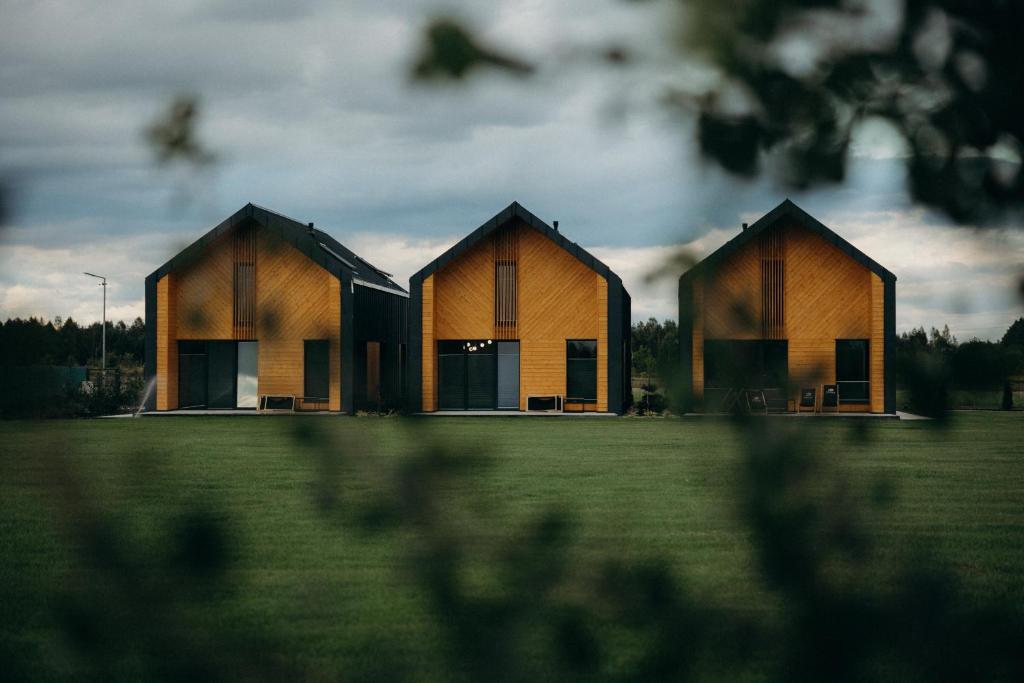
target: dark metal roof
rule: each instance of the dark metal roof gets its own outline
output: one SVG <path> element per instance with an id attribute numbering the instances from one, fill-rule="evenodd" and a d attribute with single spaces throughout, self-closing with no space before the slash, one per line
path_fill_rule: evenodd
<path id="1" fill-rule="evenodd" d="M 283 239 L 318 264 L 336 276 L 348 280 L 355 278 L 376 286 L 402 293 L 407 292 L 385 273 L 354 253 L 325 232 L 268 209 L 250 203 L 216 226 L 164 264 L 148 277 L 155 281 L 196 261 L 210 244 L 227 232 L 242 224 L 253 223 Z"/>
<path id="2" fill-rule="evenodd" d="M 441 268 L 448 263 L 458 258 L 482 240 L 512 220 L 518 219 L 547 237 L 588 267 L 604 277 L 611 283 L 616 281 L 621 287 L 621 280 L 608 266 L 537 217 L 515 201 L 412 276 L 409 281 L 421 281 Z"/>
<path id="3" fill-rule="evenodd" d="M 771 211 L 727 242 L 681 276 L 680 281 L 688 280 L 707 269 L 713 267 L 745 245 L 756 236 L 778 224 L 782 220 L 789 219 L 814 232 L 841 251 L 879 276 L 885 282 L 896 280 L 896 276 L 813 217 L 787 198 Z"/>

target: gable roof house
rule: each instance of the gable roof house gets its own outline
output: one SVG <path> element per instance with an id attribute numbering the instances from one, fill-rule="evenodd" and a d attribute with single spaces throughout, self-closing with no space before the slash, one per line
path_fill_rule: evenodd
<path id="1" fill-rule="evenodd" d="M 556 409 L 620 413 L 630 402 L 630 298 L 618 276 L 579 245 L 517 203 L 512 203 L 410 278 L 409 399 L 412 412 L 463 410 L 512 410 Z"/>
<path id="2" fill-rule="evenodd" d="M 729 410 L 746 390 L 763 391 L 769 409 L 790 410 L 814 388 L 814 408 L 819 408 L 825 394 L 836 397 L 837 411 L 895 413 L 895 275 L 787 199 L 688 271 L 679 279 L 679 309 L 682 383 L 689 391 L 689 409 Z"/>
<path id="3" fill-rule="evenodd" d="M 285 402 L 298 408 L 351 412 L 360 407 L 376 407 L 400 403 L 403 381 L 402 370 L 407 330 L 408 293 L 385 273 L 342 245 L 326 232 L 249 203 L 146 277 L 146 377 L 155 378 L 156 388 L 146 407 L 151 410 L 253 408 Z"/>

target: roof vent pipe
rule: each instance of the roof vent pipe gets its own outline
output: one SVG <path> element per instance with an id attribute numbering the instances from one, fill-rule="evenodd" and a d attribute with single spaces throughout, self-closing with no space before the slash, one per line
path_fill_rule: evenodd
<path id="1" fill-rule="evenodd" d="M 553 223 L 553 229 L 557 232 L 559 228 L 559 222 L 558 220 L 554 220 Z"/>
<path id="2" fill-rule="evenodd" d="M 314 231 L 314 223 L 312 222 L 307 223 L 308 231 L 312 234 Z"/>
<path id="3" fill-rule="evenodd" d="M 748 224 L 744 222 L 743 224 L 742 222 L 742 230 L 744 231 L 748 228 Z"/>

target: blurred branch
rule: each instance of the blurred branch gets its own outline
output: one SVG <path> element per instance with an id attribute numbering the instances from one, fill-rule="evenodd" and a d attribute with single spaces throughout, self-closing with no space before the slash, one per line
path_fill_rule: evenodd
<path id="1" fill-rule="evenodd" d="M 935 0 L 842 2 L 838 0 L 751 0 L 726 4 L 717 0 L 677 0 L 683 12 L 667 15 L 667 22 L 677 22 L 675 54 L 680 66 L 702 64 L 718 75 L 709 86 L 675 83 L 664 100 L 697 120 L 697 142 L 702 155 L 736 176 L 749 177 L 765 172 L 767 155 L 774 159 L 769 171 L 786 185 L 800 189 L 844 181 L 857 125 L 873 117 L 887 120 L 902 140 L 892 158 L 907 152 L 908 192 L 917 202 L 936 207 L 961 223 L 995 222 L 1024 212 L 1024 64 L 1018 55 L 1019 31 L 1024 22 L 1024 6 L 1020 2 Z M 449 19 L 438 19 L 426 28 L 424 51 L 411 70 L 417 79 L 465 79 L 477 67 L 488 66 L 522 74 L 532 73 L 533 65 L 481 45 L 465 27 Z M 602 57 L 591 68 L 645 68 L 630 46 L 617 43 L 589 51 Z M 636 2 L 636 12 L 657 4 Z M 659 78 L 661 65 L 655 64 L 652 78 Z"/>
<path id="2" fill-rule="evenodd" d="M 155 121 L 145 128 L 144 136 L 161 164 L 167 164 L 179 160 L 197 167 L 209 165 L 216 161 L 216 155 L 209 151 L 198 138 L 196 130 L 199 118 L 199 104 L 198 97 L 194 95 L 179 95 L 173 100 L 168 108 Z"/>
<path id="3" fill-rule="evenodd" d="M 474 70 L 485 66 L 522 76 L 531 74 L 535 68 L 525 61 L 503 53 L 478 42 L 464 26 L 451 19 L 437 19 L 426 28 L 423 48 L 412 69 L 413 78 L 420 80 L 442 79 L 459 80 L 465 78 Z"/>

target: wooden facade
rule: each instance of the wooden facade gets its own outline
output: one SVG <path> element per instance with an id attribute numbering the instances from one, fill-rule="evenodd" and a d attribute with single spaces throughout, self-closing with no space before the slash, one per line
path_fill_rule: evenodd
<path id="1" fill-rule="evenodd" d="M 416 352 L 411 359 L 416 380 L 411 390 L 412 410 L 438 411 L 438 343 L 450 340 L 514 340 L 519 342 L 518 409 L 527 410 L 528 396 L 567 395 L 567 341 L 572 340 L 596 340 L 596 401 L 582 408 L 602 412 L 621 412 L 628 400 L 628 353 L 629 299 L 618 277 L 605 266 L 515 203 L 411 279 L 410 339 Z"/>
<path id="2" fill-rule="evenodd" d="M 867 395 L 863 399 L 850 388 L 846 394 L 857 398 L 841 401 L 839 411 L 893 412 L 895 403 L 892 376 L 895 312 L 895 276 L 787 200 L 687 273 L 680 279 L 680 320 L 684 375 L 688 377 L 693 409 L 701 406 L 706 396 L 706 349 L 711 342 L 770 340 L 785 343 L 787 379 L 784 389 L 788 400 L 795 401 L 801 388 L 816 387 L 820 401 L 822 385 L 837 383 L 837 347 L 847 341 L 867 342 Z"/>
<path id="3" fill-rule="evenodd" d="M 155 395 L 149 409 L 172 410 L 179 407 L 179 350 L 181 342 L 257 342 L 256 390 L 259 395 L 304 397 L 307 342 L 326 344 L 327 395 L 315 404 L 318 409 L 352 412 L 357 394 L 380 399 L 380 386 L 357 388 L 354 367 L 366 365 L 366 359 L 356 358 L 357 346 L 365 353 L 368 344 L 388 342 L 404 354 L 406 293 L 387 277 L 318 230 L 249 204 L 147 278 L 147 375 L 155 377 Z M 373 364 L 371 373 L 362 372 L 362 381 L 380 381 L 381 367 Z M 373 302 L 374 306 L 358 305 L 364 297 Z M 397 305 L 401 314 L 395 317 L 390 310 Z M 391 364 L 400 364 L 403 360 L 396 355 Z"/>

